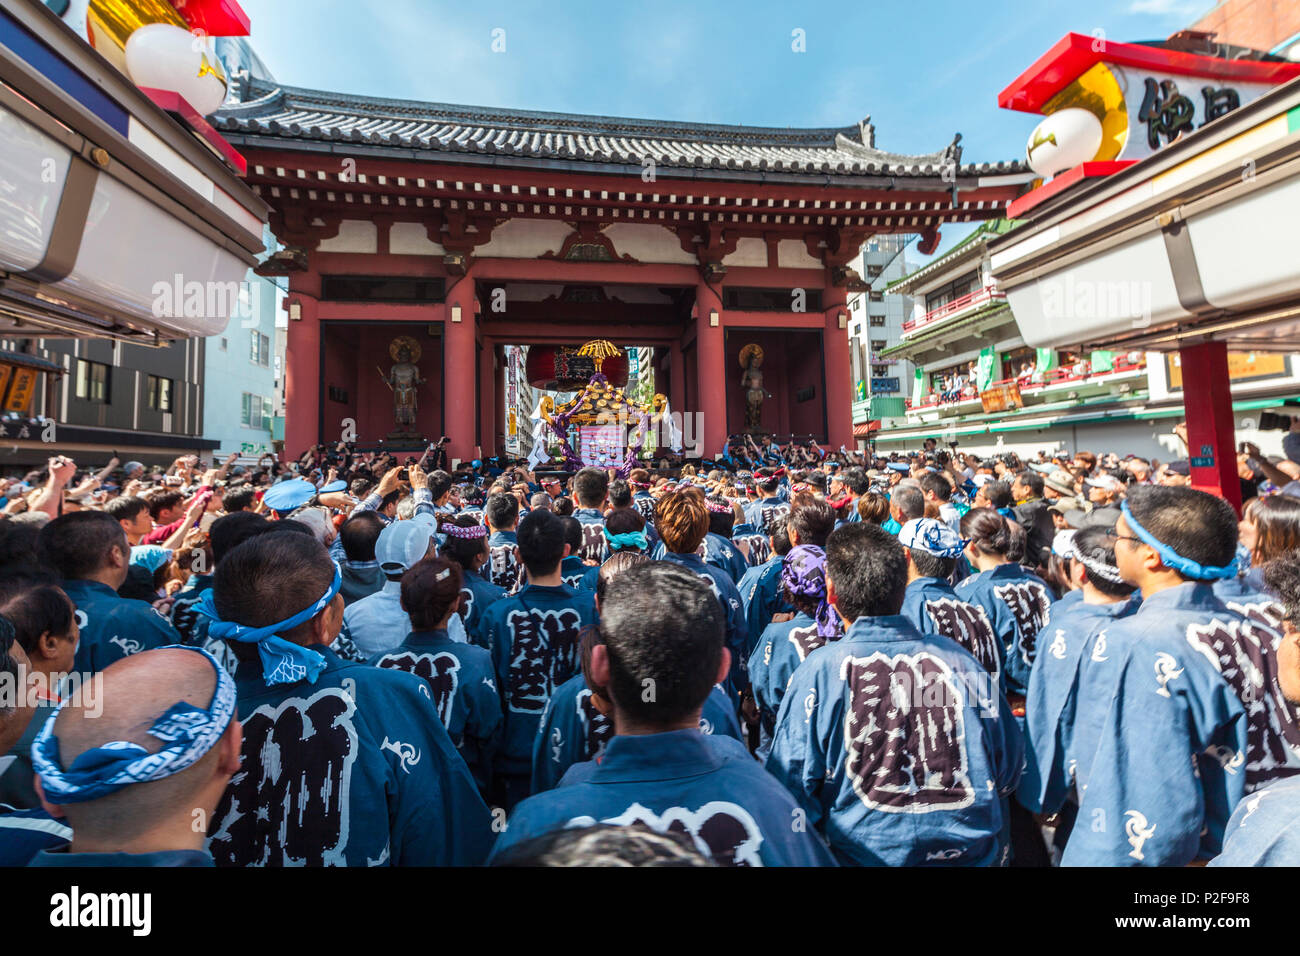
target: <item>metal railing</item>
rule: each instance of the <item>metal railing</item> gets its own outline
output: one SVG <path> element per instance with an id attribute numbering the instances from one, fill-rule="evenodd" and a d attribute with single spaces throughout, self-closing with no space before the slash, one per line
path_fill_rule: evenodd
<path id="1" fill-rule="evenodd" d="M 990 286 L 984 286 L 923 314 L 920 318 L 904 321 L 902 329 L 904 335 L 955 315 L 974 306 L 998 300 L 1005 300 L 1006 294 Z"/>

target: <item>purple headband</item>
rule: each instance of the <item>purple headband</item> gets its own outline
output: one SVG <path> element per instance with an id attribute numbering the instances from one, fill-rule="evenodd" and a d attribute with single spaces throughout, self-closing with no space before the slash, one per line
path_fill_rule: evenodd
<path id="1" fill-rule="evenodd" d="M 487 537 L 487 528 L 480 524 L 465 527 L 452 523 L 447 523 L 440 526 L 439 531 L 456 538 L 469 540 Z"/>
<path id="2" fill-rule="evenodd" d="M 815 616 L 818 636 L 829 642 L 835 640 L 843 634 L 842 621 L 826 600 L 825 555 L 823 549 L 814 545 L 799 545 L 792 548 L 783 559 L 781 578 L 782 584 L 791 596 L 819 599 Z"/>

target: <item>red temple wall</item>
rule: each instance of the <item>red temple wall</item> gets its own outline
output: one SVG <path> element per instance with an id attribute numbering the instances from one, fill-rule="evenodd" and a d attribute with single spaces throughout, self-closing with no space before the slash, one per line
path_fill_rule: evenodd
<path id="1" fill-rule="evenodd" d="M 355 417 L 357 425 L 357 441 L 362 444 L 376 443 L 394 429 L 392 394 L 381 376 L 391 368 L 393 362 L 388 350 L 390 341 L 398 335 L 410 335 L 419 342 L 423 351 L 417 367 L 426 381 L 418 390 L 417 430 L 431 440 L 440 437 L 442 426 L 442 351 L 440 338 L 430 336 L 424 323 L 374 323 L 354 324 L 328 323 L 323 326 L 324 379 L 322 383 L 322 405 L 324 409 L 324 439 L 335 440 L 342 417 Z M 329 386 L 345 387 L 349 393 L 349 408 L 329 400 Z M 473 388 L 473 372 L 470 368 L 467 387 Z M 459 379 L 453 374 L 452 383 Z"/>
<path id="2" fill-rule="evenodd" d="M 727 434 L 736 434 L 744 429 L 746 403 L 745 392 L 740 385 L 743 374 L 739 361 L 740 351 L 752 341 L 764 350 L 764 387 L 774 397 L 764 402 L 762 424 L 765 429 L 778 435 L 811 434 L 822 440 L 826 430 L 824 411 L 825 387 L 820 335 L 816 331 L 728 328 L 726 342 L 726 392 Z M 806 386 L 814 389 L 812 398 L 803 402 L 796 401 L 797 392 Z"/>

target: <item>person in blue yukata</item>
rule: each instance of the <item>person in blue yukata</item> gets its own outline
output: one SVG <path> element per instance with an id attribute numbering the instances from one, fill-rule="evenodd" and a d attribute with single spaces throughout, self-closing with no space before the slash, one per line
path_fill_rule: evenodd
<path id="1" fill-rule="evenodd" d="M 485 514 L 490 534 L 488 541 L 489 549 L 489 561 L 485 575 L 491 583 L 513 594 L 523 583 L 523 567 L 519 557 L 517 529 L 520 520 L 517 501 L 512 495 L 499 492 L 489 496 L 486 503 Z"/>
<path id="2" fill-rule="evenodd" d="M 102 671 L 102 692 L 92 709 L 83 701 L 70 700 L 49 716 L 33 744 L 32 753 L 44 810 L 72 827 L 70 844 L 40 851 L 30 862 L 33 867 L 212 867 L 214 858 L 204 847 L 204 829 L 194 821 L 211 819 L 232 776 L 240 770 L 241 724 L 237 717 L 235 683 L 215 659 L 199 648 L 171 646 L 145 651 L 116 662 Z"/>
<path id="3" fill-rule="evenodd" d="M 964 555 L 976 573 L 960 582 L 955 589 L 958 599 L 983 607 L 992 623 L 1001 646 L 1003 684 L 1015 710 L 1021 714 L 1039 634 L 1049 619 L 1053 595 L 1044 582 L 1011 559 L 1014 541 L 1011 522 L 988 506 L 970 509 L 960 522 L 962 536 L 967 542 Z"/>
<path id="4" fill-rule="evenodd" d="M 1278 686 L 1284 666 L 1278 652 L 1286 640 L 1275 631 L 1228 608 L 1215 595 L 1210 582 L 1237 574 L 1237 519 L 1231 506 L 1221 498 L 1187 487 L 1137 486 L 1130 488 L 1115 530 L 1116 563 L 1122 579 L 1142 593 L 1140 609 L 1106 628 L 1106 654 L 1119 661 L 1088 780 L 1079 782 L 1080 813 L 1062 858 L 1062 865 L 1184 865 L 1219 855 L 1230 815 L 1242 799 L 1278 780 L 1300 774 L 1300 719 Z"/>
<path id="5" fill-rule="evenodd" d="M 647 554 L 650 544 L 648 530 L 640 513 L 633 508 L 613 510 L 607 517 L 604 532 L 605 540 L 611 556 L 601 566 L 587 567 L 578 585 L 581 590 L 596 592 L 602 569 L 614 557 L 621 553 Z"/>
<path id="6" fill-rule="evenodd" d="M 722 608 L 726 622 L 726 644 L 730 652 L 732 670 L 726 685 L 728 693 L 737 704 L 750 687 L 746 673 L 747 659 L 750 648 L 743 607 L 736 585 L 726 572 L 704 563 L 696 553 L 708 530 L 708 512 L 702 490 L 693 487 L 665 495 L 657 504 L 655 522 L 666 549 L 660 560 L 679 564 L 706 579 Z"/>
<path id="7" fill-rule="evenodd" d="M 584 526 L 573 516 L 560 517 L 563 526 L 565 543 L 569 546 L 569 551 L 560 566 L 561 580 L 565 586 L 576 590 L 580 588 L 585 577 L 594 568 L 598 569 L 600 563 L 588 564 L 581 556 L 584 540 Z M 603 525 L 601 525 L 601 533 L 603 542 Z"/>
<path id="8" fill-rule="evenodd" d="M 1239 554 L 1244 552 L 1250 566 L 1237 575 L 1212 582 L 1216 596 L 1231 608 L 1248 617 L 1255 618 L 1275 629 L 1281 628 L 1283 607 L 1265 583 L 1264 569 L 1273 560 L 1288 554 L 1300 546 L 1300 499 L 1282 494 L 1253 498 L 1244 505 L 1239 526 L 1240 543 Z"/>
<path id="9" fill-rule="evenodd" d="M 796 669 L 816 649 L 843 636 L 843 622 L 826 600 L 825 554 L 821 546 L 801 544 L 791 548 L 782 561 L 781 584 L 785 599 L 797 612 L 790 620 L 770 624 L 762 634 L 749 661 L 749 674 L 758 711 L 762 739 L 757 752 L 761 760 L 767 757 L 776 717 L 787 686 Z M 793 511 L 788 523 L 792 527 L 797 519 Z"/>
<path id="10" fill-rule="evenodd" d="M 1300 775 L 1282 778 L 1257 790 L 1238 804 L 1226 827 L 1222 853 L 1210 862 L 1209 866 L 1297 866 L 1300 861 Z M 1259 582 L 1262 591 L 1272 597 L 1279 607 L 1283 637 L 1277 648 L 1279 690 L 1291 704 L 1300 704 L 1300 551 L 1293 550 L 1275 556 L 1263 567 Z"/>
<path id="11" fill-rule="evenodd" d="M 922 634 L 937 634 L 952 640 L 973 655 L 1000 684 L 1003 652 L 988 615 L 982 607 L 962 601 L 948 583 L 966 542 L 947 524 L 936 518 L 911 519 L 901 527 L 898 537 L 908 561 L 908 583 L 901 612 Z"/>
<path id="12" fill-rule="evenodd" d="M 771 535 L 771 529 L 789 512 L 789 505 L 786 499 L 781 497 L 782 479 L 786 469 L 761 468 L 754 475 L 755 485 L 760 497 L 749 504 L 745 511 L 746 522 L 761 533 Z"/>
<path id="13" fill-rule="evenodd" d="M 780 585 L 780 577 L 783 557 L 791 548 L 786 522 L 782 521 L 774 528 L 768 540 L 770 556 L 763 563 L 748 569 L 737 584 L 745 613 L 747 631 L 756 641 L 777 614 L 793 614 L 793 609 L 785 602 Z"/>
<path id="14" fill-rule="evenodd" d="M 540 725 L 533 752 L 532 794 L 536 794 L 554 787 L 573 764 L 599 757 L 613 734 L 612 711 L 603 688 L 591 687 L 590 668 L 591 646 L 600 639 L 598 629 L 592 628 L 584 634 L 581 650 L 581 672 L 559 687 L 552 696 Z M 742 741 L 742 732 L 733 707 L 721 687 L 715 686 L 705 702 L 700 721 L 700 730 L 706 734 L 724 734 Z M 594 586 L 597 614 L 609 582 L 623 570 L 652 560 L 643 551 L 623 550 L 617 552 L 602 564 Z M 630 517 L 640 518 L 633 512 Z"/>
<path id="15" fill-rule="evenodd" d="M 24 657 L 27 678 L 36 680 L 31 687 L 35 706 L 30 708 L 31 716 L 26 731 L 10 748 L 0 748 L 0 764 L 4 763 L 8 754 L 9 767 L 0 766 L 0 804 L 29 809 L 39 808 L 40 802 L 35 790 L 30 754 L 32 741 L 48 716 L 60 703 L 60 692 L 76 691 L 67 683 L 73 668 L 79 636 L 74 604 L 56 584 L 24 582 L 20 586 L 11 581 L 0 592 L 0 639 L 16 641 L 15 654 Z"/>
<path id="16" fill-rule="evenodd" d="M 488 581 L 484 574 L 489 564 L 489 553 L 486 527 L 468 515 L 460 515 L 453 518 L 440 518 L 439 525 L 444 541 L 440 554 L 459 565 L 461 572 L 461 598 L 458 613 L 469 642 L 484 648 L 488 646 L 484 624 L 487 608 L 506 595 L 506 590 Z"/>
<path id="17" fill-rule="evenodd" d="M 238 661 L 235 680 L 244 737 L 242 765 L 225 794 L 209 829 L 209 848 L 219 866 L 284 865 L 476 865 L 485 859 L 492 840 L 490 816 L 466 765 L 446 732 L 426 682 L 413 674 L 341 659 L 329 648 L 342 626 L 341 574 L 322 545 L 308 535 L 275 529 L 249 538 L 229 552 L 217 566 L 214 587 L 198 607 L 210 620 L 209 635 L 227 642 Z"/>
<path id="18" fill-rule="evenodd" d="M 410 618 L 412 631 L 401 644 L 371 661 L 376 667 L 403 670 L 424 679 L 440 718 L 483 793 L 488 791 L 492 759 L 500 734 L 503 717 L 490 653 L 483 647 L 452 641 L 447 632 L 447 622 L 456 612 L 464 596 L 460 566 L 443 557 L 426 557 L 406 572 L 401 581 L 401 605 Z"/>
<path id="19" fill-rule="evenodd" d="M 72 830 L 42 808 L 34 787 L 30 758 L 32 741 L 58 702 L 42 701 L 31 707 L 33 701 L 20 694 L 15 697 L 0 696 L 0 780 L 5 785 L 0 792 L 0 867 L 25 866 L 39 851 L 65 846 L 71 840 Z M 5 617 L 0 616 L 0 687 L 28 688 L 30 662 L 14 628 Z M 24 795 L 17 803 L 10 796 L 15 789 Z"/>
<path id="20" fill-rule="evenodd" d="M 591 648 L 591 678 L 612 706 L 615 732 L 599 760 L 573 765 L 555 789 L 523 801 L 515 808 L 493 851 L 493 862 L 508 862 L 513 848 L 554 830 L 598 824 L 640 824 L 658 832 L 676 831 L 689 837 L 703 854 L 724 865 L 823 865 L 832 862 L 818 835 L 799 825 L 797 805 L 734 738 L 704 735 L 698 727 L 705 700 L 731 670 L 722 609 L 700 573 L 664 560 L 631 567 L 610 582 L 601 611 L 601 641 Z"/>
<path id="21" fill-rule="evenodd" d="M 120 523 L 104 512 L 84 511 L 61 516 L 45 525 L 37 542 L 46 563 L 63 578 L 62 588 L 76 606 L 80 640 L 73 667 L 87 677 L 117 660 L 143 650 L 181 642 L 180 636 L 162 614 L 144 601 L 122 598 L 116 592 L 127 579 L 130 549 Z"/>
<path id="22" fill-rule="evenodd" d="M 1076 780 L 1086 781 L 1109 703 L 1120 658 L 1105 635 L 1113 623 L 1134 613 L 1142 601 L 1131 585 L 1124 582 L 1116 564 L 1114 531 L 1103 526 L 1079 529 L 1072 537 L 1068 563 L 1072 584 L 1081 597 L 1063 609 L 1058 601 L 1042 638 L 1042 646 L 1033 666 L 1026 701 L 1028 748 L 1026 769 L 1017 798 L 1030 811 L 1049 816 L 1063 811 L 1057 844 L 1064 844 L 1077 810 Z"/>
<path id="23" fill-rule="evenodd" d="M 573 554 L 583 562 L 599 564 L 607 554 L 603 533 L 605 518 L 603 511 L 609 488 L 609 477 L 604 470 L 587 466 L 577 472 L 573 480 L 574 499 L 577 506 L 572 517 L 580 523 L 582 532 L 582 544 Z"/>
<path id="24" fill-rule="evenodd" d="M 503 742 L 495 760 L 493 778 L 493 803 L 508 810 L 528 794 L 531 781 L 533 745 L 540 721 L 553 692 L 580 670 L 580 639 L 583 631 L 593 625 L 595 617 L 594 594 L 564 586 L 561 576 L 561 563 L 570 553 L 563 519 L 549 511 L 533 511 L 519 524 L 518 545 L 528 584 L 516 593 L 494 603 L 486 614 L 485 626 L 504 712 Z"/>
<path id="25" fill-rule="evenodd" d="M 840 863 L 859 865 L 992 865 L 1005 861 L 1005 800 L 1017 785 L 1023 762 L 1023 740 L 1016 722 L 992 678 L 974 657 L 946 637 L 922 634 L 900 613 L 906 589 L 907 560 L 897 539 L 879 527 L 865 522 L 839 528 L 829 537 L 826 549 L 827 598 L 848 628 L 843 638 L 813 651 L 794 673 L 778 713 L 767 769 L 785 785 L 805 812 L 807 825 L 825 836 Z"/>

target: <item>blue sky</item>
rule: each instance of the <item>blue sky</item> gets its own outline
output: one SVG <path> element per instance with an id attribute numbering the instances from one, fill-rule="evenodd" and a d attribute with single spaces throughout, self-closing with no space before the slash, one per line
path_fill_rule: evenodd
<path id="1" fill-rule="evenodd" d="M 487 106 L 765 126 L 851 126 L 870 114 L 880 148 L 903 153 L 939 150 L 961 131 L 965 162 L 1020 158 L 1034 119 L 997 108 L 997 93 L 1070 30 L 1120 41 L 1163 38 L 1195 21 L 1213 6 L 1213 0 L 1102 0 L 1086 3 L 1057 0 L 933 0 L 796 3 L 656 0 L 561 0 L 502 3 L 424 0 L 240 0 L 252 21 L 251 43 L 278 80 L 287 84 L 372 95 Z M 806 52 L 793 52 L 794 30 L 803 30 Z"/>

